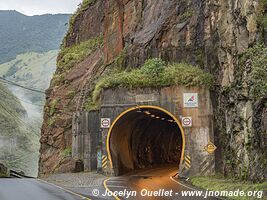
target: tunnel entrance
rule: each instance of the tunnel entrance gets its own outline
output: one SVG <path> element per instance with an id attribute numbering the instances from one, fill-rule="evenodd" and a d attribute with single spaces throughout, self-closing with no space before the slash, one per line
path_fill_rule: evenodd
<path id="1" fill-rule="evenodd" d="M 107 151 L 110 162 L 111 168 L 113 168 L 115 175 L 121 175 L 138 169 L 142 169 L 167 165 L 174 165 L 178 168 L 182 160 L 184 152 L 185 140 L 183 130 L 179 122 L 171 113 L 160 107 L 154 106 L 138 106 L 129 109 L 120 114 L 113 123 L 108 133 L 107 140 Z"/>

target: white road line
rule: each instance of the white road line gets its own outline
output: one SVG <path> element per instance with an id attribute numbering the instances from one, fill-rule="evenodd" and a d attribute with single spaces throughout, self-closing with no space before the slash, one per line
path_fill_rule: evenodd
<path id="1" fill-rule="evenodd" d="M 124 186 L 118 186 L 108 185 L 106 186 L 110 187 L 114 188 L 112 187 L 117 188 L 123 188 L 128 189 Z"/>
<path id="2" fill-rule="evenodd" d="M 176 180 L 171 176 L 170 175 L 170 179 L 175 182 L 178 183 L 178 184 L 183 186 L 189 189 L 196 191 L 199 191 L 194 188 L 188 186 L 184 184 L 183 184 L 180 182 Z M 222 200 L 226 200 L 220 197 L 212 197 L 215 198 Z"/>
<path id="3" fill-rule="evenodd" d="M 54 184 L 41 179 L 37 178 L 38 181 L 51 185 L 60 189 L 73 195 L 85 200 L 91 200 L 91 199 L 81 195 L 69 190 Z"/>
<path id="4" fill-rule="evenodd" d="M 197 191 L 197 190 L 188 186 L 183 184 L 176 180 L 171 176 L 170 175 L 170 179 L 175 182 L 178 183 L 178 184 L 183 186 L 187 188 L 192 190 Z"/>

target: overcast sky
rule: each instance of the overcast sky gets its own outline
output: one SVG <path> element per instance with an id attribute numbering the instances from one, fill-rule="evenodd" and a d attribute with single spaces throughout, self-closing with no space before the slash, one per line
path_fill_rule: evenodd
<path id="1" fill-rule="evenodd" d="M 0 10 L 16 10 L 26 15 L 30 15 L 30 16 L 34 15 L 38 15 L 50 13 L 52 14 L 63 13 L 73 13 L 77 8 L 78 4 L 82 2 L 82 0 L 0 0 Z"/>

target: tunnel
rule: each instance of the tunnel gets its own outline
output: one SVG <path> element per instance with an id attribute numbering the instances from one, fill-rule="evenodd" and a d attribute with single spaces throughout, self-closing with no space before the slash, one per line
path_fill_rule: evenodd
<path id="1" fill-rule="evenodd" d="M 172 114 L 160 107 L 152 106 L 138 106 L 127 110 L 120 114 L 113 123 L 109 131 L 107 139 L 107 150 L 110 162 L 116 176 L 122 175 L 136 170 L 170 165 L 179 167 L 183 156 L 184 146 L 185 145 L 183 131 L 177 119 Z"/>

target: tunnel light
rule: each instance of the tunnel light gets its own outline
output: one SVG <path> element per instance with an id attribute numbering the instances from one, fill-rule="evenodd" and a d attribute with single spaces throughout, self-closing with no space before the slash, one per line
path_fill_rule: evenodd
<path id="1" fill-rule="evenodd" d="M 161 118 L 157 116 L 156 116 L 157 119 Z"/>
<path id="2" fill-rule="evenodd" d="M 154 116 L 156 115 L 151 115 L 152 118 L 156 117 Z"/>
<path id="3" fill-rule="evenodd" d="M 170 122 L 175 122 L 172 120 L 167 120 Z"/>
<path id="4" fill-rule="evenodd" d="M 148 111 L 143 112 L 148 115 L 152 114 Z"/>
<path id="5" fill-rule="evenodd" d="M 165 120 L 165 118 L 161 118 L 161 120 Z"/>

